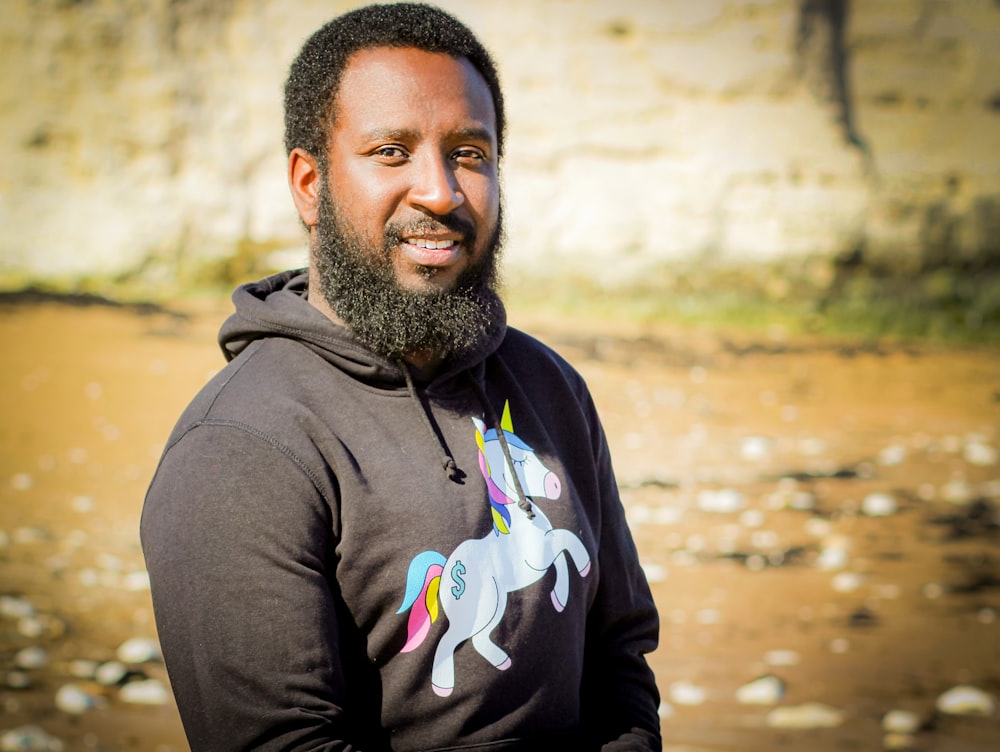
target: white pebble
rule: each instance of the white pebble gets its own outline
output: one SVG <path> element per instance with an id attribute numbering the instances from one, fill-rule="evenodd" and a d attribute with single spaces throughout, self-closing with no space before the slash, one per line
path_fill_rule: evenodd
<path id="1" fill-rule="evenodd" d="M 148 572 L 144 570 L 126 573 L 122 580 L 122 587 L 126 590 L 134 592 L 142 591 L 146 591 L 150 589 L 150 584 Z"/>
<path id="2" fill-rule="evenodd" d="M 966 461 L 971 464 L 981 466 L 990 466 L 998 463 L 998 450 L 994 447 L 981 441 L 972 441 L 965 446 L 963 455 Z"/>
<path id="3" fill-rule="evenodd" d="M 800 656 L 797 651 L 784 649 L 786 650 L 771 650 L 764 654 L 764 662 L 768 665 L 774 667 L 785 667 L 797 665 L 800 661 Z"/>
<path id="4" fill-rule="evenodd" d="M 0 738 L 0 751 L 5 752 L 61 752 L 64 748 L 63 742 L 56 737 L 50 735 L 39 727 L 32 725 L 26 725 L 4 732 Z"/>
<path id="5" fill-rule="evenodd" d="M 76 678 L 88 680 L 93 679 L 100 664 L 97 661 L 85 659 L 75 659 L 70 662 L 68 667 L 70 675 Z"/>
<path id="6" fill-rule="evenodd" d="M 862 512 L 866 515 L 872 517 L 881 517 L 890 516 L 898 512 L 898 504 L 892 495 L 885 493 L 870 493 L 862 500 Z"/>
<path id="7" fill-rule="evenodd" d="M 108 661 L 98 666 L 93 675 L 95 681 L 100 684 L 107 686 L 115 685 L 122 681 L 128 673 L 128 669 L 126 665 L 119 661 Z"/>
<path id="8" fill-rule="evenodd" d="M 833 654 L 846 654 L 850 649 L 850 642 L 845 638 L 834 638 L 830 643 L 830 649 Z"/>
<path id="9" fill-rule="evenodd" d="M 136 637 L 128 639 L 118 647 L 116 654 L 119 660 L 128 664 L 136 664 L 159 660 L 160 656 L 159 644 L 154 638 Z"/>
<path id="10" fill-rule="evenodd" d="M 677 705 L 694 706 L 703 704 L 707 698 L 707 689 L 685 681 L 678 681 L 671 684 L 669 688 L 670 699 Z"/>
<path id="11" fill-rule="evenodd" d="M 849 553 L 851 546 L 851 541 L 847 538 L 843 536 L 832 536 L 823 542 L 821 551 L 817 561 L 818 568 L 824 571 L 830 571 L 844 568 L 847 564 L 849 559 Z"/>
<path id="12" fill-rule="evenodd" d="M 725 514 L 738 512 L 744 507 L 744 500 L 742 494 L 734 489 L 722 489 L 716 490 L 704 489 L 698 493 L 696 503 L 699 509 L 705 512 Z"/>
<path id="13" fill-rule="evenodd" d="M 832 582 L 832 587 L 835 592 L 844 593 L 849 593 L 858 590 L 862 585 L 864 580 L 863 576 L 857 573 L 849 572 L 840 572 L 833 577 Z"/>
<path id="14" fill-rule="evenodd" d="M 754 528 L 762 526 L 766 520 L 766 516 L 763 511 L 755 509 L 747 509 L 740 514 L 739 518 L 739 522 L 743 527 L 750 528 Z"/>
<path id="15" fill-rule="evenodd" d="M 74 511 L 81 513 L 87 513 L 92 511 L 94 507 L 94 501 L 92 497 L 88 496 L 81 496 L 83 495 L 72 498 L 71 505 Z"/>
<path id="16" fill-rule="evenodd" d="M 59 688 L 55 697 L 55 704 L 62 711 L 69 714 L 82 714 L 96 706 L 97 702 L 96 697 L 77 684 L 66 684 Z"/>
<path id="17" fill-rule="evenodd" d="M 719 624 L 722 620 L 721 612 L 716 609 L 701 609 L 696 614 L 696 622 L 703 625 L 712 625 Z"/>
<path id="18" fill-rule="evenodd" d="M 29 674 L 24 671 L 18 670 L 14 670 L 7 673 L 5 679 L 5 683 L 8 688 L 19 690 L 26 689 L 31 686 L 31 680 Z"/>
<path id="19" fill-rule="evenodd" d="M 776 708 L 770 711 L 766 718 L 767 725 L 772 728 L 792 728 L 797 729 L 830 728 L 837 727 L 843 723 L 844 717 L 842 712 L 830 706 L 820 703 L 807 703 L 802 705 Z"/>
<path id="20" fill-rule="evenodd" d="M 921 719 L 915 712 L 903 710 L 895 709 L 888 712 L 883 718 L 881 723 L 883 731 L 888 733 L 905 734 L 912 734 L 918 731 L 921 725 Z"/>
<path id="21" fill-rule="evenodd" d="M 662 565 L 653 563 L 645 562 L 641 566 L 649 583 L 655 583 L 662 582 L 667 579 L 667 568 Z M 147 577 L 147 590 L 148 588 L 148 575 Z"/>
<path id="22" fill-rule="evenodd" d="M 883 466 L 893 466 L 901 464 L 906 458 L 907 454 L 907 450 L 905 446 L 901 444 L 894 444 L 884 448 L 879 452 L 878 459 L 878 463 Z"/>
<path id="23" fill-rule="evenodd" d="M 673 716 L 675 712 L 673 706 L 669 703 L 665 701 L 661 701 L 658 710 L 658 715 L 661 719 L 665 719 L 669 718 Z"/>
<path id="24" fill-rule="evenodd" d="M 14 490 L 19 491 L 25 491 L 30 489 L 34 484 L 34 479 L 29 473 L 16 473 L 11 479 L 11 485 Z"/>
<path id="25" fill-rule="evenodd" d="M 975 687 L 967 685 L 959 685 L 947 691 L 937 698 L 936 706 L 940 712 L 956 715 L 978 715 L 989 716 L 994 714 L 996 710 L 996 701 L 993 696 Z"/>
<path id="26" fill-rule="evenodd" d="M 170 692 L 162 682 L 156 679 L 149 679 L 129 683 L 122 687 L 118 696 L 124 703 L 151 705 L 167 705 L 170 701 Z"/>
<path id="27" fill-rule="evenodd" d="M 737 701 L 742 704 L 773 705 L 779 702 L 784 697 L 785 686 L 781 679 L 772 675 L 766 675 L 739 688 L 736 693 Z"/>
<path id="28" fill-rule="evenodd" d="M 926 583 L 922 589 L 922 592 L 925 597 L 929 599 L 936 599 L 942 596 L 944 591 L 943 587 L 937 583 Z"/>
<path id="29" fill-rule="evenodd" d="M 31 646 L 21 649 L 15 656 L 15 665 L 19 668 L 27 670 L 39 669 L 45 667 L 48 663 L 48 655 L 45 649 L 39 646 Z"/>
<path id="30" fill-rule="evenodd" d="M 745 460 L 752 461 L 759 461 L 768 457 L 771 451 L 771 441 L 765 437 L 753 436 L 742 439 L 740 451 L 741 455 Z"/>

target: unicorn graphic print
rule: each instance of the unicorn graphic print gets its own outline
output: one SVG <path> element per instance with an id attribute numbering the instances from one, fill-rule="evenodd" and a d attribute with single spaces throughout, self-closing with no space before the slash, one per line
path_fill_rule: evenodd
<path id="1" fill-rule="evenodd" d="M 403 602 L 397 613 L 408 613 L 407 640 L 400 652 L 411 652 L 420 646 L 443 611 L 449 624 L 438 643 L 432 665 L 432 691 L 445 698 L 455 687 L 454 653 L 462 643 L 469 639 L 478 653 L 500 671 L 510 668 L 514 659 L 491 639 L 491 634 L 504 618 L 509 593 L 533 585 L 553 566 L 557 577 L 550 596 L 553 607 L 560 613 L 568 603 L 570 585 L 567 555 L 582 578 L 588 576 L 592 560 L 580 538 L 566 529 L 555 529 L 542 510 L 533 502 L 530 513 L 518 506 L 518 484 L 527 498 L 557 500 L 561 493 L 561 480 L 543 464 L 532 448 L 514 433 L 508 402 L 498 428 L 487 428 L 481 419 L 473 418 L 480 468 L 486 482 L 494 529 L 483 538 L 465 540 L 447 557 L 435 551 L 424 551 L 413 558 L 409 565 Z M 511 461 L 507 461 L 502 444 L 505 440 Z"/>

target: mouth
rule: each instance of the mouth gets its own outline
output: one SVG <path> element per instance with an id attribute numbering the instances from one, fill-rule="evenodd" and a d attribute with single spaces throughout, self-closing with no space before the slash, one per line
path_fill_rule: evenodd
<path id="1" fill-rule="evenodd" d="M 447 267 L 457 262 L 461 258 L 463 248 L 462 239 L 458 237 L 403 237 L 400 243 L 400 247 L 407 258 L 416 265 L 428 267 Z"/>

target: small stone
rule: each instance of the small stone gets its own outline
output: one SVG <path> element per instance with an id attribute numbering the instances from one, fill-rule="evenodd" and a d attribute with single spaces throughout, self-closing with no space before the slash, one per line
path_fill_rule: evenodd
<path id="1" fill-rule="evenodd" d="M 119 660 L 127 664 L 137 664 L 159 660 L 161 656 L 158 642 L 154 638 L 136 637 L 128 639 L 118 647 L 116 654 Z"/>
<path id="2" fill-rule="evenodd" d="M 955 715 L 974 715 L 989 716 L 994 714 L 996 710 L 996 701 L 993 696 L 973 686 L 965 685 L 959 685 L 947 691 L 937 698 L 936 705 L 937 709 L 943 713 Z"/>
<path id="3" fill-rule="evenodd" d="M 92 497 L 83 495 L 72 498 L 71 505 L 74 511 L 81 513 L 88 513 L 94 510 L 94 501 Z"/>
<path id="4" fill-rule="evenodd" d="M 800 661 L 800 654 L 793 650 L 771 650 L 764 654 L 764 662 L 768 665 L 774 667 L 785 667 L 798 665 Z"/>
<path id="5" fill-rule="evenodd" d="M 884 517 L 893 515 L 898 512 L 898 505 L 894 497 L 889 494 L 883 493 L 870 493 L 862 500 L 862 512 L 866 515 L 872 517 Z"/>
<path id="6" fill-rule="evenodd" d="M 847 564 L 849 559 L 849 553 L 851 546 L 851 540 L 844 536 L 832 536 L 823 541 L 821 552 L 816 562 L 818 568 L 824 571 L 830 571 L 844 568 Z"/>
<path id="7" fill-rule="evenodd" d="M 705 512 L 722 514 L 738 512 L 744 507 L 744 500 L 742 494 L 734 489 L 722 489 L 716 490 L 704 489 L 698 493 L 696 503 L 699 509 Z"/>
<path id="8" fill-rule="evenodd" d="M 667 579 L 667 568 L 663 565 L 647 562 L 643 562 L 641 566 L 648 582 L 653 583 L 662 582 Z"/>
<path id="9" fill-rule="evenodd" d="M 847 593 L 856 591 L 862 586 L 864 579 L 862 575 L 851 572 L 841 572 L 833 577 L 832 584 L 834 591 L 842 593 Z"/>
<path id="10" fill-rule="evenodd" d="M 997 464 L 1000 454 L 996 448 L 980 440 L 974 440 L 965 445 L 963 456 L 968 463 L 979 466 L 989 466 Z"/>
<path id="11" fill-rule="evenodd" d="M 703 704 L 707 698 L 707 689 L 685 681 L 679 681 L 671 684 L 669 688 L 670 699 L 677 705 L 694 706 Z"/>
<path id="12" fill-rule="evenodd" d="M 77 684 L 66 684 L 59 688 L 55 697 L 55 704 L 62 711 L 69 714 L 81 714 L 95 707 L 97 703 L 97 698 L 85 689 Z"/>
<path id="13" fill-rule="evenodd" d="M 73 659 L 68 666 L 68 673 L 75 678 L 87 680 L 93 680 L 100 665 L 97 661 L 85 659 Z"/>
<path id="14" fill-rule="evenodd" d="M 11 479 L 11 485 L 14 490 L 21 491 L 29 490 L 34 484 L 34 479 L 29 473 L 16 473 Z"/>
<path id="15" fill-rule="evenodd" d="M 766 718 L 767 725 L 772 728 L 808 729 L 817 728 L 833 728 L 842 724 L 844 719 L 843 712 L 822 703 L 807 703 L 802 705 L 776 708 L 770 711 Z"/>
<path id="16" fill-rule="evenodd" d="M 93 675 L 94 680 L 101 685 L 112 686 L 121 682 L 128 675 L 128 669 L 126 665 L 119 661 L 109 661 L 99 665 Z"/>
<path id="17" fill-rule="evenodd" d="M 921 719 L 915 712 L 903 710 L 895 709 L 888 712 L 883 718 L 881 723 L 883 731 L 887 733 L 906 734 L 913 734 L 917 732 L 921 725 Z"/>
<path id="18" fill-rule="evenodd" d="M 882 449 L 878 456 L 878 463 L 883 466 L 893 466 L 901 464 L 906 458 L 907 454 L 907 450 L 905 446 L 901 444 L 894 444 Z"/>
<path id="19" fill-rule="evenodd" d="M 0 752 L 61 752 L 64 748 L 63 742 L 56 737 L 50 735 L 38 726 L 26 725 L 4 732 L 0 738 Z"/>
<path id="20" fill-rule="evenodd" d="M 18 690 L 28 689 L 31 685 L 31 680 L 29 674 L 24 671 L 18 670 L 14 670 L 7 673 L 5 677 L 5 683 L 8 688 Z"/>
<path id="21" fill-rule="evenodd" d="M 745 460 L 752 461 L 759 461 L 769 457 L 771 450 L 771 441 L 765 437 L 753 436 L 742 439 L 740 450 L 741 455 Z"/>
<path id="22" fill-rule="evenodd" d="M 885 735 L 883 739 L 883 749 L 888 750 L 906 750 L 912 748 L 915 742 L 915 737 L 910 734 L 897 733 L 893 732 Z"/>
<path id="23" fill-rule="evenodd" d="M 850 649 L 850 642 L 845 638 L 834 638 L 829 645 L 831 652 L 835 654 L 846 654 Z"/>
<path id="24" fill-rule="evenodd" d="M 120 689 L 119 697 L 122 702 L 133 704 L 154 705 L 165 705 L 170 703 L 171 699 L 169 690 L 161 681 L 154 679 L 149 679 L 128 683 Z"/>
<path id="25" fill-rule="evenodd" d="M 27 670 L 33 670 L 45 667 L 48 663 L 48 655 L 45 649 L 39 646 L 31 646 L 21 649 L 15 656 L 15 665 L 19 668 Z"/>
<path id="26" fill-rule="evenodd" d="M 739 688 L 736 693 L 737 701 L 742 704 L 771 705 L 777 704 L 784 697 L 785 686 L 783 681 L 774 675 L 765 675 Z"/>
<path id="27" fill-rule="evenodd" d="M 992 608 L 984 607 L 977 612 L 977 621 L 982 624 L 986 625 L 993 624 L 996 620 L 996 613 Z"/>

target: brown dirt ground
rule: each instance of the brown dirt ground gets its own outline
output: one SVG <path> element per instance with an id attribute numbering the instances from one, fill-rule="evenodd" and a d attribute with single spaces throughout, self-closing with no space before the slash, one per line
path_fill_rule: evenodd
<path id="1" fill-rule="evenodd" d="M 588 380 L 603 415 L 632 527 L 662 615 L 661 648 L 651 657 L 664 697 L 664 748 L 671 751 L 876 750 L 897 742 L 882 733 L 881 718 L 891 709 L 914 710 L 924 722 L 906 748 L 966 752 L 1000 749 L 1000 716 L 952 716 L 935 712 L 935 698 L 954 685 L 969 684 L 1000 698 L 1000 468 L 1000 359 L 994 349 L 872 345 L 695 330 L 523 317 L 515 322 L 538 334 L 574 362 Z M 56 690 L 70 680 L 72 659 L 109 660 L 125 638 L 155 634 L 137 535 L 141 501 L 166 436 L 183 406 L 221 362 L 213 341 L 227 301 L 184 302 L 182 316 L 122 308 L 45 303 L 0 306 L 0 340 L 6 360 L 0 372 L 4 419 L 0 424 L 0 596 L 26 598 L 42 616 L 40 634 L 26 635 L 16 617 L 0 615 L 0 677 L 13 670 L 16 651 L 37 644 L 48 649 L 49 666 L 29 671 L 31 688 L 13 689 L 0 682 L 0 732 L 32 722 L 64 741 L 66 750 L 186 750 L 174 708 L 123 704 L 114 688 L 90 687 L 106 701 L 82 715 L 66 715 L 53 704 Z M 821 702 L 843 713 L 836 728 L 771 729 L 765 720 L 773 707 L 737 703 L 737 688 L 769 672 L 786 682 L 781 707 Z M 875 492 L 893 495 L 899 510 L 885 518 L 862 514 L 862 499 Z M 711 491 L 725 491 L 742 505 L 736 512 L 705 512 L 702 502 Z M 839 541 L 849 553 L 842 569 L 823 568 L 820 553 Z M 765 656 L 773 650 L 795 651 L 794 665 L 769 666 Z M 679 692 L 684 683 L 703 689 L 704 702 L 685 705 Z M 166 680 L 162 665 L 143 665 L 144 675 Z"/>

